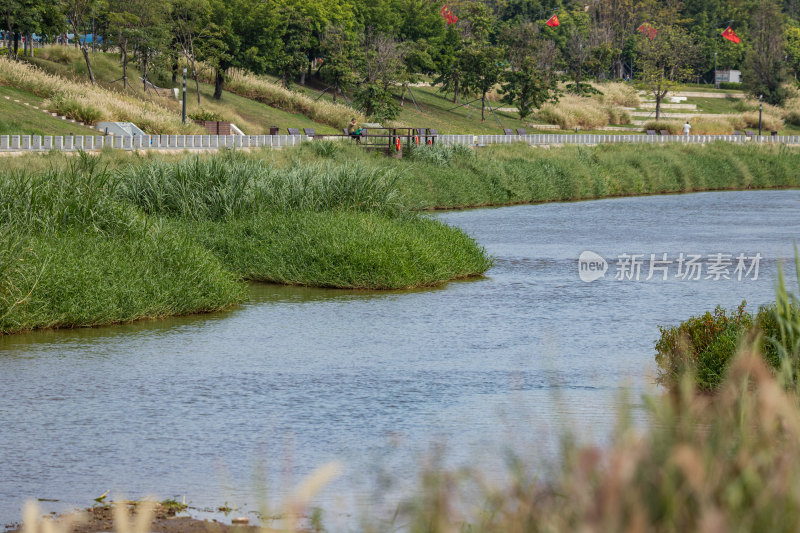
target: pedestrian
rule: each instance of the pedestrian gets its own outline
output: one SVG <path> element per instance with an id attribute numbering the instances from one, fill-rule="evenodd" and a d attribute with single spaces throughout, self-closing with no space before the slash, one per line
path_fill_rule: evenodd
<path id="1" fill-rule="evenodd" d="M 690 133 L 691 127 L 691 126 L 688 121 L 687 121 L 683 127 L 683 129 L 684 135 L 688 137 Z"/>

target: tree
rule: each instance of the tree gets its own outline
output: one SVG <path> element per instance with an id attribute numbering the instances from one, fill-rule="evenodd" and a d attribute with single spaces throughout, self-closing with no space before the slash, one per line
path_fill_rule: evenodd
<path id="1" fill-rule="evenodd" d="M 659 25 L 655 37 L 651 39 L 645 35 L 639 35 L 636 39 L 636 47 L 639 70 L 638 79 L 647 92 L 653 95 L 656 102 L 656 120 L 660 119 L 661 105 L 664 97 L 680 82 L 689 80 L 694 72 L 692 66 L 696 52 L 696 47 L 690 36 L 683 29 L 673 26 L 663 26 Z"/>
<path id="2" fill-rule="evenodd" d="M 209 23 L 206 29 L 204 41 L 198 51 L 198 56 L 214 70 L 214 99 L 221 99 L 226 75 L 231 68 L 243 68 L 260 75 L 268 70 L 270 53 L 282 37 L 274 26 L 277 19 L 275 12 L 277 6 L 276 2 L 252 2 L 248 0 L 210 0 L 211 11 L 209 19 L 215 22 Z"/>
<path id="3" fill-rule="evenodd" d="M 505 82 L 502 88 L 504 95 L 502 101 L 506 103 L 517 107 L 521 120 L 526 119 L 531 113 L 533 109 L 537 109 L 547 102 L 557 100 L 557 82 L 554 77 L 546 78 L 538 66 L 536 57 L 529 56 L 522 60 L 518 68 L 505 72 L 503 78 Z"/>
<path id="4" fill-rule="evenodd" d="M 198 105 L 202 102 L 196 64 L 198 56 L 196 43 L 203 40 L 209 23 L 210 7 L 208 0 L 173 0 L 171 14 L 174 35 L 184 57 L 191 70 L 191 76 L 194 81 Z"/>
<path id="5" fill-rule="evenodd" d="M 98 7 L 99 0 L 61 0 L 64 7 L 67 18 L 73 30 L 76 42 L 79 44 L 86 64 L 89 78 L 91 83 L 95 85 L 95 78 L 91 64 L 89 54 L 89 49 L 84 38 L 81 37 L 85 34 L 84 30 L 88 17 L 90 17 L 93 10 Z"/>
<path id="6" fill-rule="evenodd" d="M 503 72 L 503 49 L 499 47 L 488 46 L 482 43 L 476 43 L 464 49 L 460 58 L 459 65 L 464 74 L 464 87 L 468 90 L 480 95 L 481 103 L 481 120 L 485 122 L 486 95 L 498 83 Z"/>
<path id="7" fill-rule="evenodd" d="M 439 49 L 434 61 L 438 75 L 433 81 L 433 85 L 440 85 L 443 93 L 451 92 L 453 95 L 453 104 L 458 102 L 463 76 L 458 64 L 459 56 L 463 47 L 461 38 L 454 25 L 450 25 L 447 30 L 442 44 Z"/>
<path id="8" fill-rule="evenodd" d="M 784 48 L 783 17 L 777 4 L 772 0 L 761 0 L 760 4 L 754 14 L 750 33 L 752 41 L 752 48 L 748 51 L 743 68 L 743 79 L 745 87 L 752 96 L 763 96 L 766 102 L 779 106 L 788 95 L 787 91 L 783 86 L 786 76 L 786 66 L 784 62 Z"/>
<path id="9" fill-rule="evenodd" d="M 383 120 L 392 120 L 399 114 L 400 108 L 392 91 L 404 82 L 407 76 L 404 60 L 404 50 L 394 38 L 383 34 L 374 35 L 368 32 L 364 37 L 362 45 L 364 53 L 361 58 L 361 73 L 362 79 L 355 92 L 354 98 L 357 104 L 364 109 L 365 115 Z"/>
<path id="10" fill-rule="evenodd" d="M 276 15 L 277 22 L 276 30 L 283 38 L 278 39 L 270 53 L 270 63 L 273 70 L 279 73 L 282 87 L 288 88 L 296 75 L 302 73 L 308 62 L 307 51 L 312 49 L 311 20 L 298 11 L 291 4 L 278 7 Z"/>
<path id="11" fill-rule="evenodd" d="M 107 16 L 110 23 L 116 30 L 116 34 L 110 36 L 119 49 L 120 53 L 123 70 L 123 88 L 127 89 L 128 85 L 128 77 L 127 72 L 129 57 L 130 42 L 141 22 L 140 18 L 136 12 L 136 6 L 128 0 L 112 0 L 109 6 L 109 10 Z"/>
<path id="12" fill-rule="evenodd" d="M 564 54 L 567 69 L 575 83 L 571 90 L 579 95 L 583 94 L 583 89 L 581 84 L 586 66 L 592 52 L 589 45 L 589 41 L 583 30 L 573 25 L 569 28 L 567 35 L 567 41 Z"/>
<path id="13" fill-rule="evenodd" d="M 796 26 L 792 26 L 786 29 L 786 56 L 793 75 L 796 82 L 800 73 L 800 27 Z"/>
<path id="14" fill-rule="evenodd" d="M 354 83 L 355 79 L 352 65 L 356 52 L 354 44 L 343 29 L 332 25 L 327 30 L 320 44 L 321 51 L 323 56 L 323 63 L 320 69 L 321 74 L 325 80 L 333 85 L 333 102 L 337 103 L 337 95 L 340 91 L 344 94 L 345 90 Z"/>

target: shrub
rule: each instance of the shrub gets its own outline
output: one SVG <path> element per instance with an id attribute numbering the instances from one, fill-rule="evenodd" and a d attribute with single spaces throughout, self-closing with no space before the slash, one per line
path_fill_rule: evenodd
<path id="1" fill-rule="evenodd" d="M 714 391 L 723 380 L 728 363 L 736 352 L 738 339 L 742 332 L 753 325 L 753 317 L 745 311 L 744 301 L 737 309 L 729 314 L 721 307 L 697 317 L 692 317 L 675 327 L 660 327 L 660 337 L 656 344 L 656 361 L 659 367 L 657 382 L 670 388 L 676 388 L 684 374 L 694 373 L 698 389 L 709 392 Z"/>
<path id="2" fill-rule="evenodd" d="M 209 121 L 219 121 L 223 120 L 221 115 L 219 113 L 202 109 L 194 113 L 187 115 L 192 120 L 200 122 Z"/>
<path id="3" fill-rule="evenodd" d="M 780 271 L 775 304 L 760 307 L 755 317 L 744 310 L 744 302 L 734 311 L 728 313 L 720 307 L 699 317 L 692 317 L 677 326 L 668 328 L 660 327 L 661 335 L 656 344 L 656 361 L 659 367 L 657 381 L 671 390 L 676 389 L 685 375 L 694 375 L 696 387 L 705 392 L 715 392 L 724 379 L 730 363 L 745 335 L 750 335 L 749 342 L 763 358 L 768 367 L 778 374 L 783 384 L 796 388 L 800 381 L 800 303 L 796 295 L 788 294 Z M 758 339 L 758 344 L 753 343 L 752 339 Z M 800 281 L 800 269 L 797 277 Z"/>
<path id="4" fill-rule="evenodd" d="M 744 88 L 743 87 L 742 83 L 738 82 L 720 82 L 719 84 L 719 88 L 725 90 L 741 90 Z"/>
<path id="5" fill-rule="evenodd" d="M 674 121 L 648 121 L 643 125 L 643 130 L 654 130 L 658 132 L 662 130 L 667 130 L 672 135 L 678 135 L 682 133 L 682 123 Z"/>

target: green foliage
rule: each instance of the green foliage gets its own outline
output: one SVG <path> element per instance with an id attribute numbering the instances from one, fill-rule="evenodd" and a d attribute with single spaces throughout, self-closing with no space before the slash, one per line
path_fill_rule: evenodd
<path id="1" fill-rule="evenodd" d="M 456 160 L 467 163 L 475 158 L 475 154 L 472 147 L 462 144 L 458 144 L 447 146 L 438 144 L 416 147 L 412 149 L 410 156 L 413 160 L 440 167 L 445 167 L 449 166 Z"/>
<path id="2" fill-rule="evenodd" d="M 376 83 L 364 84 L 357 88 L 354 94 L 354 102 L 369 118 L 382 122 L 394 120 L 400 114 L 400 107 L 391 91 Z"/>
<path id="3" fill-rule="evenodd" d="M 585 83 L 578 85 L 574 83 L 566 83 L 565 86 L 565 92 L 578 95 L 587 97 L 590 96 L 603 96 L 603 92 L 596 88 L 589 84 Z"/>
<path id="4" fill-rule="evenodd" d="M 727 90 L 740 90 L 743 88 L 743 84 L 738 82 L 721 82 L 719 83 L 720 89 Z"/>
<path id="5" fill-rule="evenodd" d="M 502 101 L 508 104 L 516 106 L 519 112 L 520 119 L 524 120 L 531 115 L 533 109 L 538 109 L 547 102 L 557 100 L 558 90 L 555 78 L 551 78 L 549 83 L 539 68 L 535 59 L 531 57 L 526 57 L 521 62 L 519 69 L 506 71 L 503 77 L 505 82 L 502 87 L 504 95 Z"/>
<path id="6" fill-rule="evenodd" d="M 687 376 L 691 376 L 697 389 L 706 392 L 715 392 L 721 385 L 740 346 L 749 343 L 784 385 L 795 390 L 800 382 L 800 301 L 798 295 L 787 290 L 781 268 L 776 292 L 776 302 L 768 306 L 762 306 L 754 317 L 744 309 L 744 302 L 734 311 L 728 313 L 719 306 L 712 313 L 708 312 L 701 316 L 691 318 L 674 327 L 660 327 L 661 335 L 656 344 L 656 361 L 659 368 L 657 381 L 671 390 L 676 390 Z M 800 288 L 800 263 L 796 262 L 798 284 Z M 800 262 L 800 255 L 796 249 L 795 260 Z"/>
<path id="7" fill-rule="evenodd" d="M 663 98 L 681 82 L 689 80 L 695 72 L 693 68 L 698 50 L 692 36 L 685 30 L 676 26 L 659 26 L 657 34 L 652 39 L 645 35 L 639 35 L 636 39 L 636 46 L 638 69 L 637 79 L 644 89 L 653 96 L 656 102 L 656 120 L 660 120 L 660 108 Z"/>
<path id="8" fill-rule="evenodd" d="M 133 167 L 125 175 L 120 186 L 119 195 L 148 214 L 181 217 L 196 220 L 225 220 L 267 212 L 320 211 L 342 210 L 367 212 L 376 211 L 391 214 L 399 213 L 401 209 L 396 185 L 397 177 L 391 170 L 367 166 L 359 162 L 329 163 L 298 163 L 279 170 L 265 162 L 231 153 L 211 158 L 188 157 L 172 164 L 157 160 Z"/>
<path id="9" fill-rule="evenodd" d="M 755 10 L 752 31 L 753 43 L 747 54 L 742 71 L 745 87 L 750 94 L 756 97 L 762 96 L 766 102 L 775 105 L 780 105 L 790 94 L 784 85 L 786 77 L 786 64 L 784 58 L 784 41 L 782 16 L 778 4 L 773 0 L 761 0 L 758 6 Z"/>
<path id="10" fill-rule="evenodd" d="M 188 116 L 191 120 L 203 122 L 204 121 L 221 121 L 222 117 L 219 113 L 211 111 L 206 110 L 201 108 L 197 112 L 188 114 Z"/>
<path id="11" fill-rule="evenodd" d="M 709 392 L 715 390 L 723 380 L 729 363 L 736 353 L 740 336 L 753 325 L 753 317 L 746 310 L 743 302 L 737 309 L 729 314 L 719 306 L 712 313 L 708 312 L 700 316 L 691 318 L 674 327 L 660 327 L 660 337 L 656 344 L 656 359 L 659 369 L 657 382 L 670 388 L 676 388 L 684 375 L 690 373 L 694 375 L 698 389 Z"/>

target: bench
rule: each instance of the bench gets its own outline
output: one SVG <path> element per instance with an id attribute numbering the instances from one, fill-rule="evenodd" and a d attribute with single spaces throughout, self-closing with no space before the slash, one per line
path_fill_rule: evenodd
<path id="1" fill-rule="evenodd" d="M 307 136 L 311 137 L 315 137 L 316 136 L 314 128 L 303 128 L 304 134 Z"/>
<path id="2" fill-rule="evenodd" d="M 737 130 L 734 130 L 733 135 L 736 136 L 740 136 L 742 135 L 741 131 Z"/>
<path id="3" fill-rule="evenodd" d="M 519 128 L 516 130 L 518 135 L 522 136 L 527 135 L 527 133 L 526 129 L 519 129 Z"/>
<path id="4" fill-rule="evenodd" d="M 672 134 L 667 130 L 660 130 L 660 135 L 663 136 L 669 136 Z"/>
<path id="5" fill-rule="evenodd" d="M 504 135 L 510 136 L 515 134 L 514 133 L 512 129 L 503 129 Z"/>
<path id="6" fill-rule="evenodd" d="M 656 135 L 656 131 L 654 130 L 646 130 L 646 134 L 649 136 L 654 136 Z"/>
<path id="7" fill-rule="evenodd" d="M 749 130 L 745 130 L 745 136 L 748 137 L 752 137 L 756 134 L 754 132 Z"/>
<path id="8" fill-rule="evenodd" d="M 299 129 L 295 128 L 287 128 L 288 134 L 288 135 L 293 136 L 300 136 L 300 134 Z"/>

